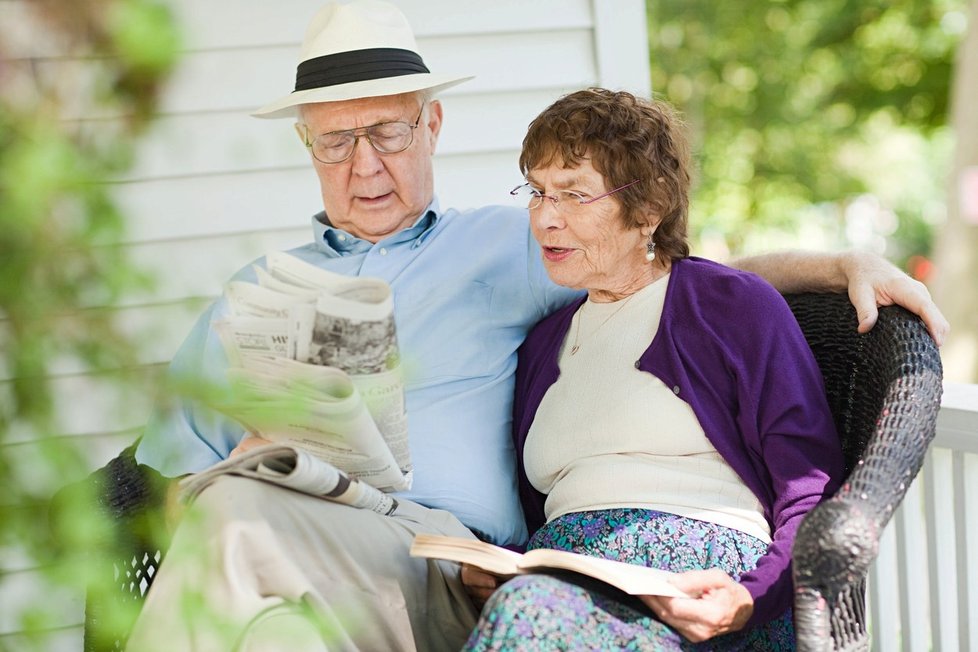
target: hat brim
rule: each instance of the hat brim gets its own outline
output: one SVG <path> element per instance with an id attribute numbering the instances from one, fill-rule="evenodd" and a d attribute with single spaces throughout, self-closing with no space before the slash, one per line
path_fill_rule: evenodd
<path id="1" fill-rule="evenodd" d="M 383 78 L 310 89 L 294 92 L 251 113 L 255 117 L 268 119 L 297 117 L 297 106 L 304 104 L 343 101 L 356 99 L 400 94 L 426 90 L 433 94 L 469 80 L 474 76 L 460 77 L 427 73 L 417 74 Z"/>

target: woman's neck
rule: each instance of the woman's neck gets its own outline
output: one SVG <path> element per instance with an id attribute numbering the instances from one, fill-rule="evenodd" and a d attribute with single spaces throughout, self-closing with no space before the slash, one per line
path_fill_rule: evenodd
<path id="1" fill-rule="evenodd" d="M 609 303 L 625 299 L 667 275 L 671 268 L 671 261 L 655 261 L 644 264 L 630 281 L 619 286 L 606 288 L 587 288 L 588 300 L 597 303 Z"/>

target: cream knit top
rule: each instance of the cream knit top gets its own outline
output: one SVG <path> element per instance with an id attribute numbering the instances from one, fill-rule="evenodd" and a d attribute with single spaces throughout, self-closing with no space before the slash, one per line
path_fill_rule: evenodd
<path id="1" fill-rule="evenodd" d="M 658 327 L 668 283 L 668 275 L 625 299 L 610 303 L 584 302 L 574 317 L 559 356 L 560 377 L 543 398 L 530 429 L 523 454 L 528 478 L 535 488 L 546 495 L 545 511 L 547 520 L 572 512 L 620 507 L 655 509 L 736 529 L 770 543 L 770 530 L 758 500 L 709 442 L 690 407 L 653 375 L 636 369 L 634 364 L 649 346 Z"/>

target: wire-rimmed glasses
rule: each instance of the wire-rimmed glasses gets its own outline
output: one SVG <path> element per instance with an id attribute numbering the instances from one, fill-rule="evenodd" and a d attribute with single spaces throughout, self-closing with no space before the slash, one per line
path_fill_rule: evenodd
<path id="1" fill-rule="evenodd" d="M 423 104 L 413 125 L 403 121 L 384 122 L 355 129 L 333 131 L 318 135 L 310 141 L 308 126 L 296 124 L 296 128 L 305 145 L 317 160 L 326 164 L 342 163 L 352 157 L 360 138 L 365 138 L 379 154 L 393 154 L 406 150 L 413 142 L 414 130 L 419 126 L 424 104 Z"/>
<path id="2" fill-rule="evenodd" d="M 597 196 L 589 198 L 575 191 L 567 190 L 556 190 L 549 194 L 543 192 L 534 187 L 529 183 L 522 184 L 510 191 L 510 195 L 525 201 L 527 207 L 530 211 L 537 209 L 542 205 L 545 198 L 551 201 L 554 207 L 559 211 L 576 212 L 588 205 L 638 183 L 640 180 L 636 179 L 629 183 Z"/>

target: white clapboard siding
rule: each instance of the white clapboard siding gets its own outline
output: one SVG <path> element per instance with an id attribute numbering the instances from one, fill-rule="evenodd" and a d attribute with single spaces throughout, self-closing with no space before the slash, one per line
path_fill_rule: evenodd
<path id="1" fill-rule="evenodd" d="M 156 391 L 155 384 L 158 380 L 162 369 L 158 366 L 148 365 L 120 372 L 96 374 L 68 374 L 52 377 L 50 381 L 51 387 L 56 396 L 62 397 L 55 418 L 55 425 L 60 436 L 97 436 L 104 433 L 115 433 L 123 431 L 136 431 L 144 423 Z M 34 434 L 27 429 L 14 425 L 7 433 L 5 446 L 25 446 L 17 449 L 20 456 L 34 440 Z"/>
<path id="2" fill-rule="evenodd" d="M 134 259 L 161 277 L 159 295 L 141 293 L 123 298 L 124 309 L 102 307 L 117 314 L 126 332 L 143 335 L 142 363 L 153 364 L 169 360 L 193 319 L 201 297 L 212 297 L 232 272 L 267 250 L 301 243 L 311 215 L 321 206 L 318 183 L 289 120 L 257 120 L 246 112 L 290 89 L 302 30 L 319 2 L 256 3 L 255 11 L 235 22 L 228 2 L 171 2 L 185 27 L 185 53 L 163 99 L 160 116 L 138 148 L 137 164 L 115 182 L 115 194 L 129 222 L 125 243 Z M 465 207 L 508 201 L 507 191 L 520 180 L 516 160 L 526 123 L 559 94 L 591 83 L 625 87 L 648 93 L 644 4 L 636 1 L 598 0 L 518 2 L 427 2 L 399 2 L 415 26 L 420 48 L 432 70 L 474 74 L 477 78 L 444 94 L 446 117 L 435 165 L 441 204 Z M 24 39 L 25 55 L 41 77 L 84 79 L 90 60 L 57 51 L 58 44 Z M 112 116 L 68 115 L 84 128 L 98 129 Z M 54 367 L 57 374 L 79 374 L 80 362 L 60 361 Z M 632 79 L 606 83 L 600 74 L 620 74 L 632 70 Z M 6 15 L 23 0 L 6 0 Z M 181 310 L 179 304 L 186 299 L 194 310 Z"/>
<path id="3" fill-rule="evenodd" d="M 248 112 L 291 91 L 303 30 L 322 0 L 241 3 L 230 0 L 167 0 L 182 26 L 182 57 L 161 101 L 158 119 L 138 145 L 135 165 L 112 183 L 129 228 L 121 245 L 144 268 L 160 276 L 152 291 L 133 292 L 114 306 L 90 306 L 110 313 L 140 345 L 136 368 L 128 371 L 124 395 L 110 375 L 93 373 L 77 360 L 56 360 L 52 366 L 52 385 L 58 398 L 55 436 L 83 445 L 90 469 L 100 467 L 137 436 L 149 412 L 156 380 L 200 311 L 232 273 L 266 251 L 293 247 L 308 240 L 310 217 L 322 207 L 318 181 L 289 120 L 257 120 Z M 476 75 L 473 80 L 444 92 L 445 119 L 435 159 L 436 187 L 442 206 L 468 207 L 509 201 L 507 191 L 519 182 L 518 151 L 527 123 L 558 95 L 590 84 L 650 93 L 644 0 L 395 0 L 412 22 L 425 61 L 434 72 Z M 23 8 L 32 0 L 0 0 L 0 33 L 19 56 L 4 65 L 30 67 L 41 79 L 85 89 L 96 73 L 88 57 L 36 32 Z M 0 648 L 19 650 L 23 640 L 15 631 L 32 570 L 27 562 L 11 569 L 0 586 Z M 80 598 L 66 595 L 65 627 L 52 634 L 48 650 L 80 650 Z M 121 116 L 80 103 L 66 107 L 63 118 L 81 129 L 99 130 Z M 33 466 L 44 466 L 32 432 L 12 431 L 7 445 Z M 18 89 L 25 103 L 33 99 L 32 89 Z M 2 369 L 0 382 L 10 382 Z"/>
<path id="4" fill-rule="evenodd" d="M 537 32 L 572 27 L 592 28 L 594 4 L 591 0 L 493 0 L 492 4 L 481 0 L 393 0 L 408 17 L 419 40 L 436 35 L 463 35 L 496 32 Z M 276 3 L 252 3 L 235 21 L 229 11 L 242 11 L 232 2 L 200 2 L 196 0 L 171 0 L 170 4 L 186 26 L 184 33 L 187 49 L 210 49 L 254 47 L 297 43 L 308 20 L 323 3 L 319 0 L 292 0 Z M 627 0 L 621 3 L 623 12 L 634 14 L 635 7 Z M 620 4 L 614 0 L 609 5 Z"/>

